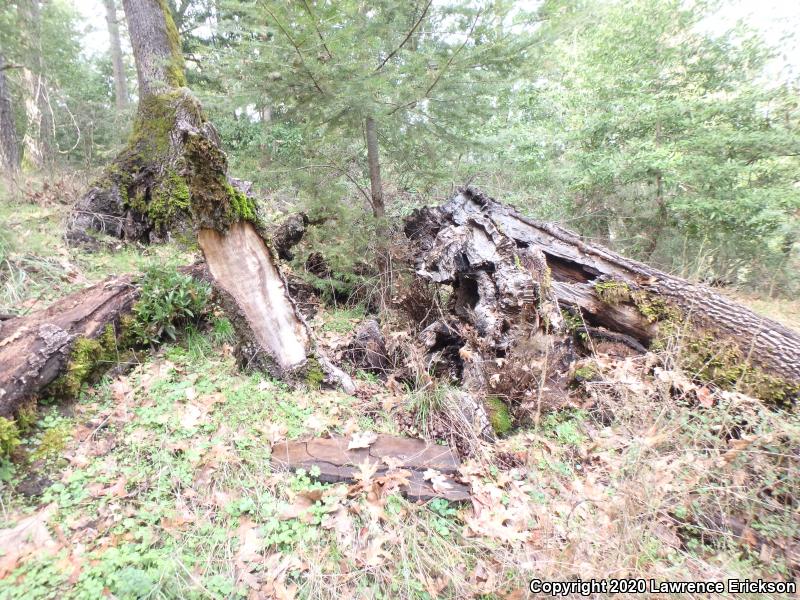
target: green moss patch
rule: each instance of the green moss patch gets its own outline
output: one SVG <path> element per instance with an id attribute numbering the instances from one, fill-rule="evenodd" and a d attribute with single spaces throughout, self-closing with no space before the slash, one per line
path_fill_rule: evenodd
<path id="1" fill-rule="evenodd" d="M 159 183 L 157 187 L 151 192 L 151 198 L 149 202 L 140 197 L 129 204 L 140 212 L 147 215 L 153 224 L 158 228 L 166 228 L 180 216 L 188 213 L 191 205 L 189 188 L 184 178 L 171 170 Z"/>
<path id="2" fill-rule="evenodd" d="M 312 357 L 308 359 L 305 371 L 305 381 L 309 388 L 314 389 L 319 389 L 324 381 L 325 375 L 319 362 L 316 358 Z"/>
<path id="3" fill-rule="evenodd" d="M 611 281 L 601 281 L 594 284 L 595 291 L 601 300 L 607 304 L 612 305 L 616 305 L 631 300 L 631 289 L 627 283 L 619 281 L 609 280 Z"/>
<path id="4" fill-rule="evenodd" d="M 63 452 L 72 436 L 72 429 L 67 425 L 61 425 L 45 430 L 35 451 L 31 454 L 31 458 L 35 460 L 53 458 L 58 456 Z"/>
<path id="5" fill-rule="evenodd" d="M 678 308 L 663 298 L 655 294 L 642 290 L 635 290 L 630 293 L 630 297 L 634 304 L 642 315 L 651 323 L 677 322 L 682 319 L 682 313 Z"/>
<path id="6" fill-rule="evenodd" d="M 718 336 L 709 333 L 685 340 L 680 355 L 680 361 L 682 368 L 704 383 L 710 383 L 727 390 L 737 390 L 770 403 L 781 405 L 792 405 L 800 396 L 800 385 L 791 383 L 765 372 L 758 367 L 749 363 L 738 346 L 730 340 L 720 340 Z"/>
<path id="7" fill-rule="evenodd" d="M 490 422 L 495 433 L 500 436 L 507 434 L 513 428 L 513 419 L 508 406 L 500 398 L 494 397 L 489 397 L 486 401 Z"/>
<path id="8" fill-rule="evenodd" d="M 167 5 L 166 0 L 159 0 L 160 7 L 164 15 L 167 34 L 170 46 L 170 61 L 167 66 L 168 78 L 167 82 L 173 87 L 183 87 L 187 86 L 185 74 L 185 63 L 181 46 L 180 37 L 178 30 L 172 17 L 172 13 Z"/>
<path id="9" fill-rule="evenodd" d="M 64 373 L 49 386 L 48 392 L 58 397 L 75 397 L 79 394 L 83 384 L 92 381 L 112 364 L 118 360 L 119 354 L 117 331 L 113 325 L 107 324 L 101 335 L 96 339 L 80 338 L 74 342 L 68 363 Z M 119 344 L 127 337 L 121 333 Z"/>
<path id="10" fill-rule="evenodd" d="M 0 458 L 8 458 L 21 443 L 19 429 L 14 421 L 0 416 Z"/>

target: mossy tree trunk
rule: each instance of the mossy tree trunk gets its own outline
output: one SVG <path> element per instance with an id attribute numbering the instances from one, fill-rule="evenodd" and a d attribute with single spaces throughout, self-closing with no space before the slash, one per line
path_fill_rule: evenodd
<path id="1" fill-rule="evenodd" d="M 325 379 L 351 387 L 353 383 L 317 351 L 313 338 L 291 299 L 255 203 L 238 182 L 227 175 L 227 159 L 214 128 L 186 84 L 178 33 L 165 0 L 123 0 L 137 71 L 140 102 L 127 146 L 75 206 L 67 236 L 74 241 L 92 241 L 95 232 L 102 232 L 128 240 L 158 242 L 176 234 L 196 235 L 212 276 L 239 337 L 239 359 L 248 366 L 267 369 L 275 375 L 292 378 L 310 375 L 315 381 Z"/>
<path id="2" fill-rule="evenodd" d="M 500 358 L 509 366 L 525 335 L 549 335 L 572 328 L 587 335 L 624 344 L 633 350 L 676 348 L 676 359 L 690 376 L 725 387 L 735 388 L 770 401 L 792 405 L 800 394 L 800 334 L 762 316 L 703 285 L 684 280 L 581 240 L 579 236 L 553 224 L 533 220 L 469 187 L 442 206 L 419 210 L 406 220 L 406 234 L 417 246 L 417 273 L 425 279 L 454 287 L 450 321 L 430 328 L 431 347 L 439 351 L 445 343 L 453 346 L 451 354 L 458 357 L 462 347 L 471 343 L 466 334 L 453 335 L 464 321 L 479 334 L 473 345 L 479 348 L 483 366 Z M 492 374 L 477 377 L 469 371 L 474 361 L 461 360 L 463 371 L 482 386 Z M 553 311 L 554 303 L 561 307 L 565 319 L 557 326 L 562 317 Z M 541 364 L 552 364 L 552 348 L 545 347 L 549 360 Z"/>
<path id="3" fill-rule="evenodd" d="M 75 242 L 90 241 L 95 231 L 133 241 L 158 242 L 179 232 L 189 233 L 191 225 L 190 186 L 199 184 L 195 175 L 200 175 L 203 180 L 217 180 L 221 199 L 227 188 L 226 164 L 215 129 L 207 120 L 197 100 L 186 86 L 178 35 L 167 8 L 162 0 L 123 0 L 137 71 L 139 102 L 133 128 L 126 147 L 78 203 L 72 215 L 68 237 Z M 186 146 L 197 141 L 214 150 L 214 159 L 195 166 Z"/>

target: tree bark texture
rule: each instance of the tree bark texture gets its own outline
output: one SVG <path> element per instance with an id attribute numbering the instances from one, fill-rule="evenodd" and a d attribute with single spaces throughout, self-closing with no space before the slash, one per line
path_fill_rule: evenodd
<path id="1" fill-rule="evenodd" d="M 106 19 L 109 36 L 115 92 L 115 102 L 117 110 L 123 110 L 127 108 L 129 100 L 127 81 L 123 59 L 120 34 L 117 15 L 117 9 L 116 0 L 103 0 L 106 13 Z"/>
<path id="2" fill-rule="evenodd" d="M 78 242 L 90 241 L 96 230 L 129 240 L 156 242 L 176 234 L 196 235 L 215 283 L 220 291 L 239 340 L 237 355 L 249 367 L 267 369 L 275 376 L 333 382 L 352 390 L 352 382 L 319 351 L 301 314 L 290 297 L 256 202 L 250 195 L 248 185 L 227 175 L 227 159 L 217 134 L 185 82 L 179 38 L 170 13 L 163 0 L 123 0 L 140 87 L 140 99 L 133 131 L 127 146 L 80 201 L 73 212 L 67 237 Z"/>
<path id="3" fill-rule="evenodd" d="M 99 352 L 99 340 L 111 328 L 108 341 L 114 341 L 120 326 L 120 319 L 131 310 L 138 293 L 130 277 L 125 276 L 108 280 L 67 296 L 44 310 L 33 314 L 0 322 L 0 417 L 11 418 L 21 405 L 37 396 L 65 372 L 69 372 L 78 340 L 93 340 L 91 352 Z"/>
<path id="4" fill-rule="evenodd" d="M 381 218 L 385 215 L 385 211 L 382 182 L 380 170 L 379 147 L 377 135 L 376 123 L 372 117 L 367 117 L 365 123 L 368 158 L 368 165 L 370 181 L 371 194 L 371 198 L 373 213 L 376 218 Z"/>
<path id="5" fill-rule="evenodd" d="M 17 132 L 14 116 L 12 100 L 5 72 L 5 58 L 0 53 L 0 169 L 7 174 L 14 175 L 19 170 L 20 162 Z"/>
<path id="6" fill-rule="evenodd" d="M 26 35 L 26 48 L 28 55 L 23 73 L 23 81 L 26 92 L 25 104 L 27 119 L 26 129 L 23 138 L 24 160 L 35 169 L 42 169 L 51 163 L 54 151 L 53 124 L 41 45 L 41 13 L 39 0 L 23 0 L 20 4 L 20 13 L 22 18 L 21 29 Z"/>
<path id="7" fill-rule="evenodd" d="M 440 207 L 418 210 L 406 221 L 405 232 L 419 250 L 416 269 L 423 278 L 453 286 L 456 310 L 473 323 L 481 337 L 494 340 L 493 345 L 503 353 L 515 338 L 513 331 L 517 313 L 532 307 L 553 328 L 552 301 L 591 327 L 600 327 L 629 337 L 646 347 L 663 340 L 665 336 L 677 336 L 695 357 L 700 356 L 704 362 L 691 368 L 722 377 L 726 368 L 743 380 L 749 379 L 759 393 L 773 393 L 781 400 L 794 400 L 800 390 L 800 334 L 758 314 L 701 284 L 695 284 L 624 257 L 605 248 L 585 243 L 579 236 L 556 225 L 531 219 L 469 187 Z M 523 266 L 534 264 L 536 286 L 525 280 Z M 759 372 L 757 385 L 750 368 Z"/>
<path id="8" fill-rule="evenodd" d="M 136 64 L 140 101 L 150 96 L 161 94 L 169 90 L 186 86 L 184 64 L 178 32 L 169 10 L 163 0 L 123 0 L 123 4 Z"/>

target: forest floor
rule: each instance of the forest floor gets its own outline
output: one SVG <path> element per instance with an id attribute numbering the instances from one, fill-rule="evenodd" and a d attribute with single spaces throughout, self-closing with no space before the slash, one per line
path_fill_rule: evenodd
<path id="1" fill-rule="evenodd" d="M 128 373 L 107 377 L 68 403 L 40 402 L 38 419 L 11 461 L 0 461 L 0 599 L 71 598 L 524 598 L 530 579 L 650 578 L 658 580 L 796 579 L 800 570 L 800 517 L 796 511 L 800 477 L 800 416 L 770 408 L 745 395 L 702 387 L 670 366 L 668 355 L 623 359 L 593 356 L 595 376 L 577 386 L 570 406 L 545 414 L 538 425 L 521 428 L 463 461 L 462 478 L 471 485 L 472 501 L 458 504 L 439 499 L 418 504 L 386 491 L 365 471 L 357 484 L 318 484 L 311 473 L 272 470 L 269 447 L 279 440 L 367 430 L 395 434 L 430 432 L 430 414 L 442 408 L 435 392 L 409 392 L 356 371 L 357 393 L 351 396 L 337 391 L 288 387 L 263 375 L 240 373 L 231 357 L 226 328 L 213 322 L 162 346 Z M 64 294 L 110 274 L 138 271 L 154 261 L 191 262 L 193 253 L 169 247 L 117 247 L 90 254 L 65 247 L 60 238 L 73 184 L 63 182 L 45 191 L 0 193 L 0 310 L 35 311 Z M 361 308 L 322 309 L 310 324 L 331 345 L 346 339 L 363 316 Z M 797 327 L 798 304 L 771 304 L 773 316 Z"/>

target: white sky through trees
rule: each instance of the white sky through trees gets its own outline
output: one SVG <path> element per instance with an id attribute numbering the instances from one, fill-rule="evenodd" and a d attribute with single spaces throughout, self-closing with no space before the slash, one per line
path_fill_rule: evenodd
<path id="1" fill-rule="evenodd" d="M 722 0 L 718 12 L 703 21 L 703 29 L 713 34 L 719 34 L 734 26 L 738 21 L 742 20 L 761 33 L 769 46 L 778 50 L 779 55 L 768 69 L 768 77 L 783 80 L 800 75 L 800 4 L 800 0 Z M 88 55 L 97 55 L 108 51 L 109 43 L 105 20 L 105 13 L 101 0 L 71 0 L 82 16 L 86 26 L 86 31 L 82 41 L 84 52 Z M 536 0 L 523 0 L 520 4 L 525 10 L 530 10 L 536 6 Z M 130 53 L 130 49 L 127 39 L 123 39 L 123 51 Z"/>

